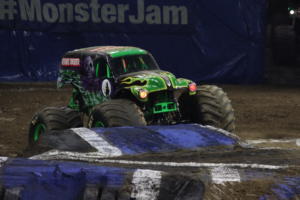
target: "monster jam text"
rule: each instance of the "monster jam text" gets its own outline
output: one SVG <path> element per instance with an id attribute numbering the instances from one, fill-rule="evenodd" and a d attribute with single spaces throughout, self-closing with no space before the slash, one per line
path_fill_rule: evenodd
<path id="1" fill-rule="evenodd" d="M 69 23 L 78 22 L 82 23 L 86 22 L 110 24 L 115 23 L 124 24 L 122 23 L 139 24 L 159 24 L 182 25 L 188 24 L 188 10 L 186 6 L 176 5 L 146 5 L 144 0 L 138 0 L 132 4 L 119 4 L 105 3 L 101 4 L 100 0 L 93 0 L 75 3 L 58 3 L 56 4 L 39 0 L 0 0 L 0 20 L 12 20 L 19 19 L 23 21 L 54 23 Z"/>

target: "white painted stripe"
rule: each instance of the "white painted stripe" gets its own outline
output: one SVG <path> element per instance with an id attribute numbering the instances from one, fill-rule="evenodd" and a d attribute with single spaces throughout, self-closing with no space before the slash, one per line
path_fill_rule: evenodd
<path id="1" fill-rule="evenodd" d="M 300 139 L 297 139 L 296 141 L 296 145 L 299 146 L 300 146 Z"/>
<path id="2" fill-rule="evenodd" d="M 56 159 L 61 160 L 71 160 L 91 162 L 99 163 L 116 164 L 133 165 L 156 166 L 179 167 L 202 167 L 206 168 L 221 167 L 226 167 L 247 168 L 271 169 L 279 169 L 288 168 L 288 165 L 271 165 L 261 164 L 239 163 L 208 163 L 186 162 L 161 162 L 141 161 L 123 160 L 101 159 L 103 155 L 98 152 L 90 153 L 65 152 L 65 151 L 52 150 L 42 154 L 31 157 L 31 159 L 50 160 Z"/>
<path id="3" fill-rule="evenodd" d="M 95 132 L 89 129 L 85 128 L 72 128 L 74 129 L 70 129 L 73 131 L 82 138 L 86 141 L 92 146 L 96 149 L 97 149 L 99 153 L 106 157 L 113 157 L 120 156 L 122 155 L 122 151 L 118 148 L 112 145 Z"/>
<path id="4" fill-rule="evenodd" d="M 213 183 L 220 184 L 224 184 L 226 182 L 240 182 L 241 180 L 239 173 L 237 169 L 230 168 L 222 166 L 220 167 L 216 167 L 211 169 L 211 175 Z"/>
<path id="5" fill-rule="evenodd" d="M 138 169 L 134 172 L 132 182 L 133 188 L 131 194 L 131 198 L 133 198 L 137 200 L 153 200 L 157 199 L 158 196 L 161 183 L 162 172 L 160 171 L 148 170 Z"/>
<path id="6" fill-rule="evenodd" d="M 247 140 L 245 141 L 249 144 L 255 144 L 270 143 L 292 143 L 296 142 L 297 145 L 297 143 L 300 139 L 258 139 L 256 140 Z"/>
<path id="7" fill-rule="evenodd" d="M 295 149 L 292 148 L 288 148 L 274 147 L 258 147 L 260 148 L 255 147 L 255 149 L 266 150 L 291 150 L 291 151 Z"/>
<path id="8" fill-rule="evenodd" d="M 197 125 L 202 128 L 206 128 L 211 130 L 219 132 L 223 134 L 232 138 L 236 139 L 238 143 L 240 141 L 240 137 L 233 133 L 227 131 L 223 129 L 208 125 L 194 124 Z"/>
<path id="9" fill-rule="evenodd" d="M 6 162 L 8 158 L 8 157 L 0 157 L 0 167 L 2 167 L 5 161 Z"/>
<path id="10" fill-rule="evenodd" d="M 239 163 L 206 163 L 186 162 L 158 162 L 140 161 L 120 160 L 116 160 L 106 159 L 102 160 L 100 159 L 95 162 L 102 163 L 125 164 L 134 165 L 147 165 L 158 166 L 179 167 L 202 167 L 206 168 L 217 167 L 226 167 L 247 168 L 268 169 L 280 169 L 287 168 L 290 166 L 286 165 L 271 165 L 259 164 Z"/>
<path id="11" fill-rule="evenodd" d="M 88 161 L 96 159 L 104 158 L 117 157 L 117 156 L 108 155 L 107 153 L 99 152 L 94 152 L 82 153 L 65 151 L 55 150 L 50 150 L 50 151 L 40 154 L 30 157 L 30 159 L 39 160 L 69 160 L 84 161 Z"/>

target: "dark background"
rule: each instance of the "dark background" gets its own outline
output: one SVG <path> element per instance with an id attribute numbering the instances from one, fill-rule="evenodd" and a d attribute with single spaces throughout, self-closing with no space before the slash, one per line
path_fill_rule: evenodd
<path id="1" fill-rule="evenodd" d="M 124 24 L 102 24 L 98 25 L 92 24 L 80 24 L 76 23 L 64 25 L 57 23 L 52 24 L 20 21 L 17 17 L 13 22 L 0 20 L 0 81 L 18 82 L 23 81 L 56 81 L 58 68 L 61 57 L 66 51 L 89 46 L 106 45 L 122 45 L 137 46 L 150 51 L 163 69 L 173 72 L 178 76 L 188 78 L 198 82 L 233 83 L 260 83 L 264 81 L 265 55 L 267 2 L 263 0 L 228 0 L 224 1 L 214 0 L 182 0 L 162 1 L 145 1 L 146 6 L 150 4 L 159 5 L 183 5 L 188 8 L 189 20 L 188 25 L 156 25 L 140 24 L 136 25 Z M 136 1 L 127 1 L 132 7 L 136 6 Z M 114 0 L 109 3 L 125 3 L 120 0 Z M 62 3 L 67 1 L 50 0 L 54 3 Z M 100 1 L 102 4 L 109 1 Z M 77 0 L 72 2 L 81 2 Z"/>

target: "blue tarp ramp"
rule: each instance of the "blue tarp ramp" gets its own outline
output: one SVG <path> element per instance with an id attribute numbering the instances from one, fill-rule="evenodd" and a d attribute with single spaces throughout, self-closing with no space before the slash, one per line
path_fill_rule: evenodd
<path id="1" fill-rule="evenodd" d="M 296 155 L 300 154 L 295 150 L 254 148 L 241 142 L 234 134 L 212 127 L 195 124 L 184 124 L 186 125 L 134 127 L 102 128 L 91 129 L 80 128 L 58 131 L 51 131 L 42 136 L 39 144 L 28 152 L 28 158 L 0 158 L 0 199 L 112 199 L 135 199 L 139 200 L 156 199 L 213 199 L 217 198 L 228 199 L 242 199 L 249 196 L 254 199 L 286 199 L 297 198 L 300 194 L 299 160 Z"/>

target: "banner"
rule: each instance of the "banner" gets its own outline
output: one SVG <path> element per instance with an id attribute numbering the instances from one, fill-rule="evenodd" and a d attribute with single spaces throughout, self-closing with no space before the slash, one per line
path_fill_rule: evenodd
<path id="1" fill-rule="evenodd" d="M 69 1 L 51 0 L 50 2 L 41 0 L 2 0 L 0 4 L 0 20 L 4 20 L 1 25 L 6 28 L 43 31 L 60 32 L 105 31 L 132 32 L 155 31 L 163 31 L 170 32 L 175 31 L 188 32 L 190 23 L 189 14 L 192 4 L 184 3 L 180 1 L 172 1 L 168 0 L 163 2 L 159 1 L 139 0 L 128 1 L 112 0 L 77 0 Z"/>
<path id="2" fill-rule="evenodd" d="M 150 51 L 156 59 L 162 69 L 173 72 L 176 76 L 192 79 L 197 82 L 240 83 L 257 83 L 263 80 L 264 53 L 265 0 L 229 0 L 225 2 L 217 0 L 159 0 L 108 0 L 0 0 L 0 81 L 51 81 L 56 80 L 59 65 L 61 58 L 66 51 L 90 46 L 109 45 L 117 45 L 136 46 Z"/>

